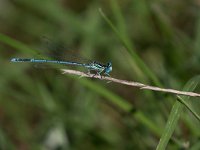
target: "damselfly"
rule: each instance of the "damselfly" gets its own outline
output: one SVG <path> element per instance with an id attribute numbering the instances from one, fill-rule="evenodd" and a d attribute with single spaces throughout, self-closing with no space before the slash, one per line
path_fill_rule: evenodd
<path id="1" fill-rule="evenodd" d="M 81 66 L 86 68 L 89 72 L 91 71 L 95 71 L 97 75 L 101 75 L 100 76 L 103 74 L 107 76 L 111 76 L 109 74 L 112 70 L 112 64 L 113 63 L 109 62 L 106 64 L 102 64 L 95 61 L 94 61 L 90 63 L 82 63 L 70 61 L 51 60 L 43 59 L 26 58 L 13 58 L 12 57 L 11 62 L 23 62 L 40 63 L 52 63 L 68 65 Z"/>

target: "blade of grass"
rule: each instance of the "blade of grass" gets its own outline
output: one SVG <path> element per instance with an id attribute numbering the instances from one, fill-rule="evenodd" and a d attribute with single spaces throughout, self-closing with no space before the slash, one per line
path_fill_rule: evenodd
<path id="1" fill-rule="evenodd" d="M 166 149 L 166 147 L 176 127 L 184 106 L 182 103 L 177 100 L 173 106 L 168 119 L 166 126 L 162 135 L 156 149 L 158 150 L 162 150 Z M 200 78 L 199 76 L 195 76 L 187 82 L 183 89 L 185 91 L 194 91 L 194 90 L 199 83 L 200 82 Z M 186 96 L 178 96 L 180 97 L 186 101 L 187 99 L 188 101 L 190 97 Z"/>
<path id="2" fill-rule="evenodd" d="M 104 13 L 100 8 L 99 11 L 101 15 L 111 28 L 115 33 L 126 49 L 132 58 L 132 60 L 138 67 L 139 70 L 140 68 L 140 72 L 144 74 L 141 76 L 145 76 L 148 78 L 152 80 L 155 85 L 162 88 L 163 86 L 160 82 L 159 80 L 151 70 L 137 54 L 135 51 L 135 49 L 129 37 L 128 38 L 128 34 L 126 31 L 125 26 L 125 22 L 121 13 L 119 6 L 116 1 L 111 1 L 113 6 L 114 12 L 116 13 L 115 15 L 119 22 L 120 29 L 123 31 L 120 31 L 112 22 Z M 159 108 L 164 115 L 167 116 L 168 114 L 168 110 L 166 109 L 166 105 L 168 105 L 163 103 L 158 104 L 152 97 L 152 101 L 153 99 L 155 105 L 159 105 L 156 107 Z"/>
<path id="3" fill-rule="evenodd" d="M 121 10 L 118 4 L 115 0 L 110 0 L 110 3 L 111 9 L 113 12 L 117 25 L 116 24 L 118 31 L 119 29 L 121 36 L 125 39 L 127 39 L 125 40 L 129 43 L 129 47 L 130 45 L 132 49 L 136 49 L 134 47 L 134 43 L 129 40 L 130 38 L 128 36 L 127 29 L 126 27 L 124 18 L 121 12 Z"/>
<path id="4" fill-rule="evenodd" d="M 36 54 L 36 51 L 32 49 L 29 48 L 29 47 L 22 43 L 12 38 L 11 38 L 8 36 L 4 34 L 0 33 L 0 41 L 4 43 L 5 44 L 6 44 L 23 53 L 27 53 L 27 52 L 32 54 Z"/>
<path id="5" fill-rule="evenodd" d="M 116 34 L 127 50 L 133 59 L 133 61 L 135 61 L 141 69 L 145 75 L 148 75 L 150 79 L 154 82 L 155 85 L 162 87 L 161 83 L 160 82 L 156 76 L 154 74 L 141 59 L 135 52 L 134 49 L 133 44 L 132 46 L 131 42 L 128 37 L 125 37 L 124 34 L 121 33 L 114 25 L 110 20 L 104 13 L 100 8 L 99 11 L 101 15 L 108 24 Z"/>
<path id="6" fill-rule="evenodd" d="M 91 81 L 84 78 L 82 78 L 78 80 L 81 84 L 88 88 L 89 88 L 100 95 L 104 97 L 113 104 L 124 111 L 128 113 L 131 113 L 132 110 L 134 110 L 134 107 L 128 102 L 124 99 L 115 94 L 107 89 Z M 137 110 L 132 113 L 133 117 L 136 119 L 142 124 L 146 127 L 150 129 L 155 135 L 160 136 L 162 131 L 160 129 L 157 125 L 144 115 L 145 114 L 138 110 Z M 75 79 L 77 79 L 77 77 L 71 76 L 69 76 Z"/>
<path id="7" fill-rule="evenodd" d="M 186 103 L 188 102 L 184 102 L 186 101 L 182 98 L 181 97 L 181 96 L 177 96 L 177 98 L 182 104 L 186 106 L 189 111 L 200 121 L 200 115 L 199 117 L 198 113 L 197 113 L 190 107 L 191 106 Z"/>
<path id="8" fill-rule="evenodd" d="M 32 56 L 36 55 L 40 58 L 41 56 L 41 59 L 51 59 L 47 56 L 45 56 L 41 54 L 38 56 L 37 50 L 32 49 L 27 46 L 27 45 L 22 43 L 22 42 L 16 40 L 4 34 L 0 33 L 0 42 L 1 42 L 10 46 L 20 52 L 24 54 L 30 54 Z M 48 64 L 56 68 L 58 68 L 62 65 L 58 64 Z"/>

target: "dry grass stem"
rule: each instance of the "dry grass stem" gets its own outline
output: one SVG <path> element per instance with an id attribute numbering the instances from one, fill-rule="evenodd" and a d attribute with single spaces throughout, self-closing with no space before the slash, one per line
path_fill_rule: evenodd
<path id="1" fill-rule="evenodd" d="M 64 73 L 62 74 L 68 74 L 77 75 L 81 77 L 98 78 L 96 79 L 106 80 L 110 82 L 114 82 L 117 83 L 131 86 L 135 87 L 139 87 L 140 89 L 144 89 L 149 90 L 162 92 L 171 93 L 181 95 L 196 97 L 200 97 L 200 94 L 192 92 L 178 91 L 178 90 L 162 88 L 157 87 L 153 86 L 146 85 L 138 82 L 136 82 L 124 80 L 119 79 L 111 77 L 102 76 L 102 79 L 101 76 L 97 75 L 94 76 L 94 74 L 87 74 L 83 72 L 74 70 L 66 69 L 62 69 L 60 70 Z"/>

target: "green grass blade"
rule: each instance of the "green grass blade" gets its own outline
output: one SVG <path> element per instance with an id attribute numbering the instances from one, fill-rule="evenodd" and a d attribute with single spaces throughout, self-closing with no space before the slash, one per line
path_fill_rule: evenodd
<path id="1" fill-rule="evenodd" d="M 134 107 L 126 100 L 117 95 L 100 85 L 86 79 L 79 79 L 78 81 L 83 85 L 88 88 L 92 90 L 105 98 L 109 101 L 114 105 L 121 109 L 122 110 L 128 113 L 131 113 L 132 110 L 134 110 Z M 135 119 L 142 124 L 147 128 L 151 130 L 155 135 L 160 136 L 162 131 L 161 131 L 159 127 L 147 117 L 145 116 L 143 112 L 136 110 L 137 111 L 132 114 Z M 75 79 L 77 79 L 77 77 L 70 76 L 73 77 Z"/>
<path id="2" fill-rule="evenodd" d="M 6 44 L 23 53 L 27 53 L 27 52 L 32 54 L 36 54 L 36 51 L 32 49 L 29 48 L 29 47 L 22 43 L 12 38 L 11 38 L 8 36 L 4 34 L 0 33 L 0 41 L 4 43 L 5 44 Z"/>
<path id="3" fill-rule="evenodd" d="M 137 65 L 138 65 L 145 75 L 149 76 L 149 77 L 155 84 L 156 85 L 162 87 L 161 83 L 160 82 L 156 76 L 154 74 L 142 60 L 134 51 L 134 48 L 129 39 L 129 38 L 119 31 L 110 20 L 104 13 L 100 8 L 99 11 L 101 15 L 108 24 L 116 34 L 127 50 L 131 56 L 133 61 L 135 61 Z"/>
<path id="4" fill-rule="evenodd" d="M 185 105 L 190 112 L 200 121 L 200 117 L 197 112 L 193 109 L 191 107 L 184 99 L 179 96 L 177 96 L 178 100 L 184 105 Z"/>
<path id="5" fill-rule="evenodd" d="M 183 96 L 178 95 L 177 97 L 180 102 L 185 105 L 188 110 L 200 121 L 200 113 L 199 109 L 200 105 L 200 101 L 199 98 L 194 98 Z M 193 78 L 188 82 L 183 90 L 186 91 L 191 90 L 189 91 L 194 91 L 199 84 L 200 82 L 200 75 L 196 76 Z"/>
<path id="6" fill-rule="evenodd" d="M 164 150 L 166 147 L 174 131 L 181 114 L 183 107 L 183 106 L 180 102 L 176 101 L 172 108 L 171 113 L 170 111 L 170 115 L 169 117 L 165 128 L 163 132 L 162 137 L 161 137 L 158 145 L 156 149 L 157 150 Z"/>
<path id="7" fill-rule="evenodd" d="M 161 138 L 160 139 L 159 143 L 157 147 L 157 150 L 162 150 L 166 149 L 166 147 L 176 127 L 184 106 L 182 103 L 177 100 L 173 106 L 171 111 L 165 128 Z M 196 76 L 187 82 L 183 89 L 183 91 L 194 91 L 198 84 L 199 84 L 200 80 L 200 76 Z M 178 96 L 182 99 L 184 99 L 184 101 L 187 101 L 191 98 L 187 96 Z"/>
<path id="8" fill-rule="evenodd" d="M 37 56 L 38 57 L 40 58 L 41 56 L 41 59 L 51 59 L 47 56 L 45 56 L 41 54 L 39 56 L 37 52 L 39 51 L 34 49 L 29 48 L 26 44 L 23 44 L 23 43 L 12 38 L 4 34 L 0 33 L 0 42 L 4 43 L 4 44 L 8 45 L 13 48 L 16 49 L 17 52 L 20 52 L 24 54 L 30 54 L 32 56 L 38 55 Z M 58 68 L 63 65 L 57 64 L 48 64 L 56 68 Z"/>
<path id="9" fill-rule="evenodd" d="M 101 15 L 111 28 L 115 33 L 128 52 L 130 55 L 132 59 L 131 60 L 136 64 L 138 69 L 140 69 L 142 76 L 153 81 L 153 82 L 156 86 L 163 87 L 159 80 L 156 76 L 151 70 L 137 54 L 135 51 L 135 49 L 129 37 L 127 32 L 126 31 L 125 27 L 125 23 L 119 7 L 118 3 L 114 1 L 110 1 L 113 3 L 111 3 L 116 17 L 119 23 L 119 25 L 118 25 L 120 29 L 117 28 L 112 22 L 105 14 L 101 9 L 99 11 Z M 163 103 L 159 105 L 158 103 L 154 102 L 155 105 L 158 105 L 158 107 L 164 114 L 168 114 L 164 112 L 167 112 L 165 104 L 163 104 Z M 139 78 L 142 79 L 144 82 L 144 78 Z"/>

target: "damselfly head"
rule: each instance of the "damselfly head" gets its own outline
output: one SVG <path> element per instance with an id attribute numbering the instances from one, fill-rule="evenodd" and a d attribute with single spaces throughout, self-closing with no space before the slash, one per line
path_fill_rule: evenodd
<path id="1" fill-rule="evenodd" d="M 13 58 L 9 61 L 14 62 L 18 61 L 17 60 L 17 58 Z"/>
<path id="2" fill-rule="evenodd" d="M 112 63 L 110 62 L 108 62 L 105 70 L 105 73 L 108 74 L 112 71 Z"/>

